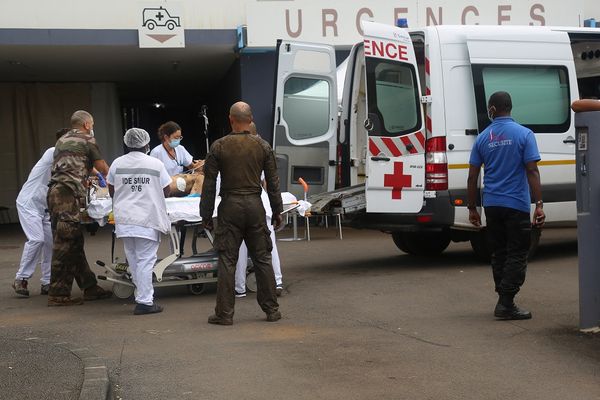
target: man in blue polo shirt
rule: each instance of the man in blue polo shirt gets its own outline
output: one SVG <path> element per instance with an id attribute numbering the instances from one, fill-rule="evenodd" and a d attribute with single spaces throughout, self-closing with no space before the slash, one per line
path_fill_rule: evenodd
<path id="1" fill-rule="evenodd" d="M 518 124 L 511 118 L 512 102 L 509 93 L 500 91 L 491 95 L 488 104 L 488 115 L 492 122 L 477 138 L 471 153 L 468 183 L 468 198 L 469 220 L 475 226 L 481 226 L 481 218 L 477 209 L 478 183 L 481 166 L 484 165 L 483 205 L 485 212 L 490 243 L 492 247 L 492 267 L 496 293 L 500 296 L 494 312 L 496 318 L 508 320 L 531 318 L 531 313 L 516 306 L 514 299 L 525 279 L 532 224 L 538 227 L 543 225 L 545 218 L 541 196 L 541 184 L 537 163 L 540 159 L 535 137 L 531 130 Z M 536 205 L 532 223 L 530 219 L 531 199 L 530 190 Z"/>

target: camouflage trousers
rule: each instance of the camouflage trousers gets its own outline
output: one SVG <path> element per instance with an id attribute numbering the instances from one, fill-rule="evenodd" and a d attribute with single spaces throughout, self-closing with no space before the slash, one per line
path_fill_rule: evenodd
<path id="1" fill-rule="evenodd" d="M 48 207 L 50 214 L 53 239 L 53 253 L 51 267 L 51 275 L 49 296 L 70 296 L 74 279 L 82 290 L 95 286 L 97 282 L 96 278 L 89 266 L 84 251 L 84 238 L 80 223 L 80 200 L 75 197 L 70 189 L 60 185 L 53 185 L 48 192 Z"/>
<path id="2" fill-rule="evenodd" d="M 215 314 L 219 317 L 225 319 L 231 319 L 234 313 L 235 295 L 234 290 L 236 265 L 242 240 L 246 243 L 250 257 L 253 261 L 257 284 L 257 300 L 262 310 L 268 314 L 277 311 L 279 306 L 276 295 L 276 286 L 271 257 L 272 243 L 270 237 L 270 232 L 266 224 L 265 212 L 260 195 L 224 195 L 219 206 L 214 246 L 219 256 L 218 268 L 217 299 Z"/>

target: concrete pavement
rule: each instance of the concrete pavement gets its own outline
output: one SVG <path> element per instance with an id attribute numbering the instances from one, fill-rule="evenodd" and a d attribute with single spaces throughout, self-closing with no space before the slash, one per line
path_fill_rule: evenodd
<path id="1" fill-rule="evenodd" d="M 344 241 L 336 240 L 334 230 L 313 229 L 311 242 L 279 242 L 286 293 L 280 300 L 283 319 L 276 323 L 266 323 L 253 295 L 237 301 L 233 327 L 212 326 L 205 323 L 214 306 L 214 291 L 191 297 L 183 287 L 156 292 L 166 311 L 157 315 L 133 317 L 131 302 L 113 299 L 62 309 L 47 308 L 41 295 L 23 300 L 13 298 L 9 284 L 14 275 L 23 238 L 14 231 L 0 231 L 0 282 L 0 336 L 5 337 L 42 336 L 81 343 L 107 361 L 117 398 L 132 399 L 261 399 L 268 396 L 290 399 L 570 399 L 600 399 L 600 337 L 577 332 L 578 307 L 576 242 L 573 231 L 545 233 L 539 256 L 530 264 L 528 279 L 517 301 L 534 313 L 531 321 L 498 322 L 491 315 L 495 303 L 490 268 L 474 259 L 468 244 L 453 244 L 443 257 L 419 259 L 402 254 L 393 244 L 390 237 L 379 232 L 344 230 Z M 90 263 L 109 252 L 109 235 L 102 231 L 95 237 L 86 236 L 86 249 Z"/>

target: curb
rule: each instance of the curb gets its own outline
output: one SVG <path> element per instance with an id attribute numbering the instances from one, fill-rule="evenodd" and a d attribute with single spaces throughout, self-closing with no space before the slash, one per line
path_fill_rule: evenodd
<path id="1" fill-rule="evenodd" d="M 103 359 L 91 353 L 90 349 L 86 347 L 78 347 L 67 342 L 51 343 L 41 338 L 33 338 L 45 343 L 60 347 L 71 352 L 83 362 L 84 372 L 84 376 L 79 397 L 79 400 L 113 400 L 113 395 L 111 388 L 107 367 Z"/>
<path id="2" fill-rule="evenodd" d="M 84 367 L 84 377 L 79 398 L 79 400 L 112 400 L 113 398 L 109 379 L 107 366 L 102 358 L 96 356 L 90 352 L 89 348 L 85 347 L 81 348 L 65 347 L 82 360 Z"/>

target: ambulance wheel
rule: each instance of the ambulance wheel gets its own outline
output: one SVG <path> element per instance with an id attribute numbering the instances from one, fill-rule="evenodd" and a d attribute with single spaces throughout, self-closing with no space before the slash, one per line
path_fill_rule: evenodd
<path id="1" fill-rule="evenodd" d="M 248 273 L 246 277 L 246 289 L 248 292 L 255 293 L 257 290 L 257 286 L 255 273 L 253 271 L 249 273 Z"/>
<path id="2" fill-rule="evenodd" d="M 205 285 L 202 283 L 198 283 L 196 284 L 191 284 L 187 286 L 188 288 L 189 293 L 194 295 L 198 295 L 202 294 L 205 290 Z"/>
<path id="3" fill-rule="evenodd" d="M 392 234 L 392 238 L 394 242 L 398 249 L 406 253 L 410 254 L 409 250 L 405 242 L 402 232 L 393 232 Z"/>
<path id="4" fill-rule="evenodd" d="M 148 28 L 146 29 L 153 30 L 156 26 L 156 25 L 153 21 L 149 21 L 146 26 Z"/>
<path id="5" fill-rule="evenodd" d="M 419 256 L 436 256 L 442 253 L 448 246 L 450 242 L 450 236 L 444 232 L 400 232 L 401 240 L 396 244 L 399 249 L 408 253 L 409 254 Z"/>
<path id="6" fill-rule="evenodd" d="M 131 297 L 134 293 L 135 288 L 132 286 L 127 285 L 118 283 L 114 283 L 112 289 L 112 291 L 115 296 L 116 297 L 120 299 L 127 299 Z"/>
<path id="7" fill-rule="evenodd" d="M 173 30 L 175 28 L 175 24 L 171 21 L 167 23 L 167 27 L 169 30 Z"/>

